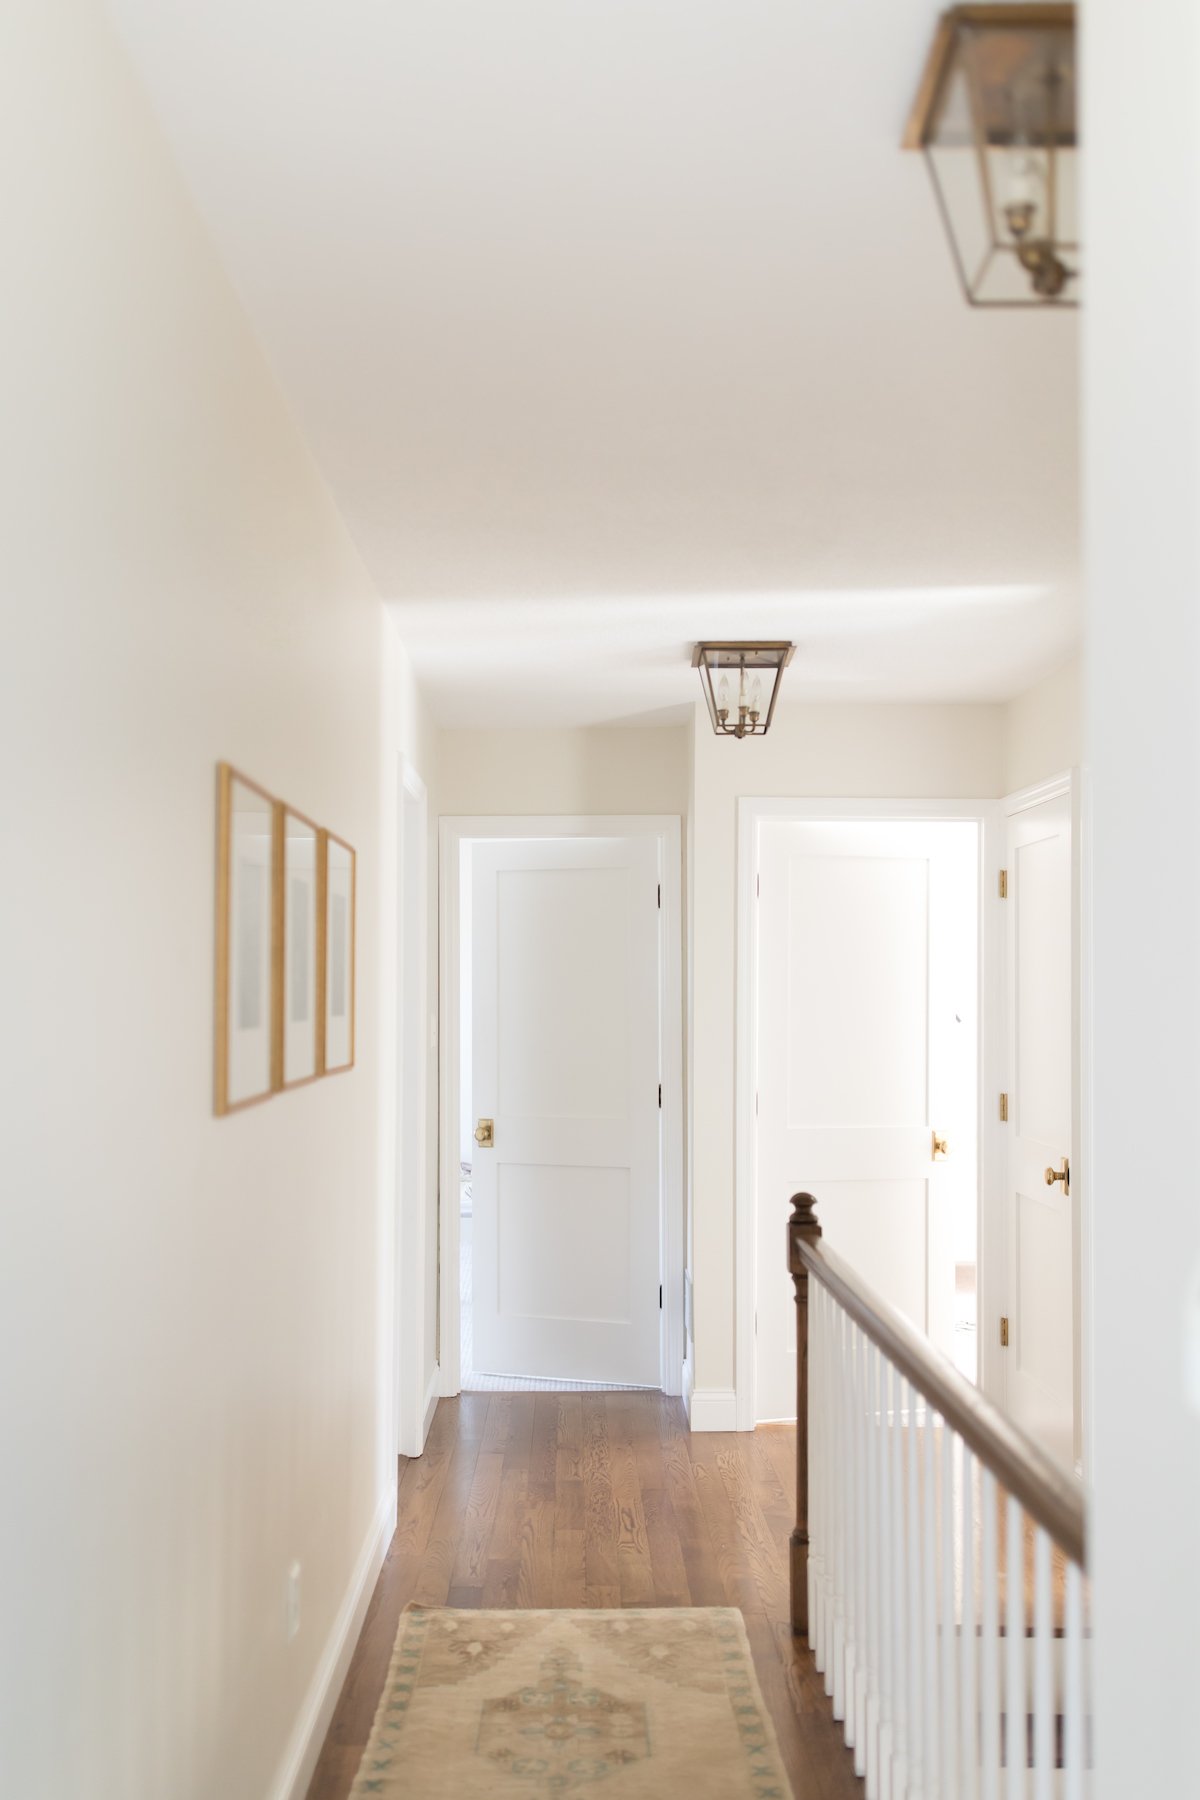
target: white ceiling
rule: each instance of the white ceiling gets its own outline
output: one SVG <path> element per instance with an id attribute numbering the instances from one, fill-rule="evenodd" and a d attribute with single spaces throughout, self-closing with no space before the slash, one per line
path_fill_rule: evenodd
<path id="1" fill-rule="evenodd" d="M 436 713 L 445 723 L 500 723 L 539 703 L 548 724 L 670 716 L 697 693 L 685 653 L 697 636 L 789 636 L 800 644 L 788 691 L 831 698 L 1004 698 L 1062 661 L 1077 635 L 1077 315 L 972 312 L 961 299 L 921 160 L 896 148 L 940 0 L 203 0 L 109 0 L 186 174 L 280 379 L 382 594 L 393 602 Z"/>

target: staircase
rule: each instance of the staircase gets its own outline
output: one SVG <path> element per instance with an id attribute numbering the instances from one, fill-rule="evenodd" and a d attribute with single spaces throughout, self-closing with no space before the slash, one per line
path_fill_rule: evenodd
<path id="1" fill-rule="evenodd" d="M 975 1389 L 913 1326 L 823 1245 L 813 1196 L 796 1195 L 787 1240 L 798 1311 L 797 1522 L 792 1537 L 792 1619 L 794 1632 L 807 1638 L 869 1800 L 1085 1800 L 1091 1766 L 1084 1496 L 1081 1487 Z"/>

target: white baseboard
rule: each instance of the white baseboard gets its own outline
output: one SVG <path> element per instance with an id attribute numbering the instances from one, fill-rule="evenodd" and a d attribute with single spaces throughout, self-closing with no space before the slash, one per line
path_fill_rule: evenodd
<path id="1" fill-rule="evenodd" d="M 304 1800 L 358 1639 L 373 1589 L 396 1526 L 397 1490 L 394 1479 L 381 1499 L 326 1645 L 313 1676 L 278 1775 L 271 1790 L 272 1800 Z"/>
<path id="2" fill-rule="evenodd" d="M 685 1409 L 690 1421 L 692 1400 L 694 1389 L 693 1345 L 688 1338 L 682 1374 L 682 1395 Z"/>
<path id="3" fill-rule="evenodd" d="M 429 1380 L 425 1400 L 421 1440 L 423 1449 L 428 1437 L 439 1400 L 441 1396 L 441 1370 L 439 1364 L 435 1364 Z"/>
<path id="4" fill-rule="evenodd" d="M 704 1389 L 694 1388 L 691 1396 L 689 1410 L 689 1421 L 693 1432 L 734 1432 L 737 1428 L 736 1396 L 733 1389 Z"/>

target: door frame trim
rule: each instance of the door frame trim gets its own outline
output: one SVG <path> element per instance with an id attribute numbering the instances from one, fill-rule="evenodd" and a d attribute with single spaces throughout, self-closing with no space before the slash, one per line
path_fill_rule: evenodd
<path id="1" fill-rule="evenodd" d="M 1092 1385 L 1092 1254 L 1089 1195 L 1091 1128 L 1091 1051 L 1090 872 L 1089 799 L 1083 771 L 1075 767 L 1005 796 L 1001 802 L 1005 833 L 1010 819 L 1054 799 L 1068 797 L 1071 823 L 1071 881 L 1072 1031 L 1074 1050 L 1070 1157 L 1072 1202 L 1074 1342 L 1073 1351 L 1074 1458 L 1077 1473 L 1090 1480 L 1094 1399 Z M 1004 955 L 1005 1005 L 1007 1012 L 1012 968 L 1011 949 L 1006 931 Z M 1011 1020 L 1005 1020 L 1005 1080 L 1011 1078 Z M 1007 1243 L 1006 1238 L 1002 1310 L 1009 1310 Z M 996 1392 L 1001 1404 L 1007 1404 L 1007 1363 Z M 1007 1204 L 1008 1186 L 1006 1158 L 1004 1199 Z"/>
<path id="2" fill-rule="evenodd" d="M 979 1386 L 991 1396 L 1002 1373 L 985 1324 L 996 1317 L 1004 1276 L 1003 1242 L 992 1243 L 1002 1227 L 1004 1148 L 996 1107 L 986 1104 L 988 1092 L 997 1092 L 1003 1053 L 1003 920 L 998 881 L 1003 855 L 1003 817 L 998 799 L 881 799 L 789 798 L 741 796 L 737 805 L 735 1124 L 735 1383 L 737 1430 L 754 1430 L 756 1420 L 755 1316 L 757 1253 L 757 1154 L 755 1108 L 756 1077 L 758 926 L 755 885 L 759 828 L 766 820 L 811 823 L 842 821 L 976 822 L 980 826 L 979 943 L 979 1209 L 977 1218 Z"/>
<path id="3" fill-rule="evenodd" d="M 659 1235 L 663 1306 L 660 1327 L 660 1383 L 665 1394 L 680 1395 L 683 1387 L 684 1338 L 683 1039 L 682 824 L 678 815 L 521 815 L 517 816 L 442 816 L 439 822 L 439 1354 L 442 1396 L 455 1397 L 461 1390 L 460 1245 L 458 1208 L 460 993 L 460 877 L 462 844 L 473 840 L 572 837 L 654 837 L 658 842 L 662 892 L 659 975 L 663 1101 L 659 1193 Z"/>
<path id="4" fill-rule="evenodd" d="M 431 1420 L 428 1397 L 436 1372 L 425 1368 L 426 1273 L 431 1248 L 425 1241 L 431 1173 L 427 1139 L 429 1061 L 424 1021 L 428 1017 L 429 885 L 428 787 L 412 761 L 403 753 L 399 755 L 396 806 L 396 905 L 394 1057 L 393 1160 L 395 1208 L 393 1287 L 395 1294 L 392 1367 L 395 1390 L 392 1412 L 396 1452 L 408 1456 L 421 1455 Z M 405 1021 L 409 1007 L 415 1008 L 421 1025 L 411 1066 L 406 1047 Z M 409 938 L 417 951 L 414 992 L 407 992 Z M 413 1128 L 418 1142 L 411 1164 L 406 1156 L 406 1135 Z M 416 806 L 417 817 L 411 833 L 405 815 L 409 800 Z M 415 899 L 415 916 L 409 912 L 409 898 Z M 407 1178 L 416 1172 L 415 1192 Z M 416 876 L 410 890 L 410 872 Z"/>

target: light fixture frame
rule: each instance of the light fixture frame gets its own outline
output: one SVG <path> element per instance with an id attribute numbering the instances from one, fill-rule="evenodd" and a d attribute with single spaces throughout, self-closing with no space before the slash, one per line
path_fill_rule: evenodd
<path id="1" fill-rule="evenodd" d="M 944 85 L 959 57 L 966 61 L 969 34 L 991 30 L 1069 32 L 1077 44 L 1077 7 L 1073 0 L 988 0 L 984 3 L 955 4 L 941 14 L 902 141 L 902 148 L 924 153 L 940 217 L 967 303 L 977 309 L 1077 310 L 1079 270 L 1072 271 L 1074 286 L 1054 295 L 1031 291 L 1027 297 L 982 297 L 980 290 L 995 255 L 1016 253 L 1018 245 L 999 241 L 990 200 L 990 176 L 986 166 L 986 131 L 979 92 L 973 86 L 971 110 L 976 155 L 980 166 L 981 203 L 988 215 L 988 252 L 974 276 L 968 271 L 931 149 Z M 1050 252 L 1065 251 L 1079 261 L 1080 245 L 1054 235 L 1049 241 Z M 1057 179 L 1054 167 L 1056 149 L 1078 144 L 1074 127 L 1069 138 L 1048 143 L 1052 182 Z"/>
<path id="2" fill-rule="evenodd" d="M 712 725 L 716 734 L 740 739 L 766 736 L 774 716 L 783 674 L 794 656 L 795 646 L 791 641 L 708 641 L 695 644 L 691 664 L 698 669 Z M 716 691 L 716 678 L 725 672 L 744 670 L 758 673 L 773 671 L 773 683 L 767 708 L 755 718 L 748 714 L 722 718 Z"/>

